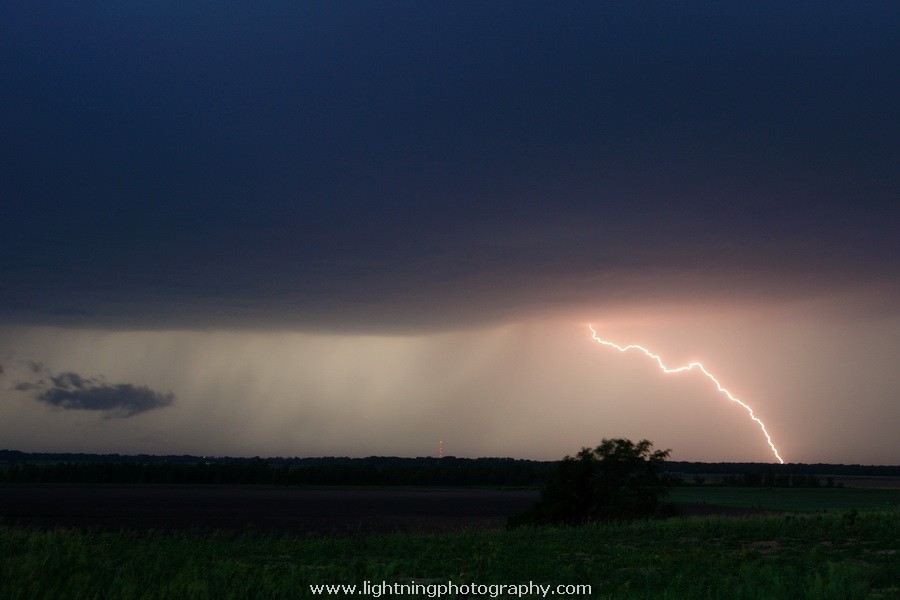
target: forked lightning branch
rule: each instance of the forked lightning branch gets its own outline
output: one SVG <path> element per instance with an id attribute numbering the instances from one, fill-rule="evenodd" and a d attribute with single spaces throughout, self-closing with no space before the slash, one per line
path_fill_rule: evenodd
<path id="1" fill-rule="evenodd" d="M 774 455 L 782 465 L 784 462 L 772 440 L 763 421 L 756 416 L 751 407 L 734 396 L 699 362 L 692 362 L 687 365 L 675 368 L 669 368 L 663 362 L 660 356 L 639 345 L 633 345 L 622 346 L 599 337 L 592 325 L 588 325 L 594 340 L 598 343 L 613 348 L 623 353 L 630 350 L 636 350 L 655 360 L 661 370 L 667 374 L 671 374 L 697 370 L 714 383 L 719 392 L 723 394 L 730 400 L 738 404 L 746 410 L 752 420 L 757 423 L 765 437 Z"/>

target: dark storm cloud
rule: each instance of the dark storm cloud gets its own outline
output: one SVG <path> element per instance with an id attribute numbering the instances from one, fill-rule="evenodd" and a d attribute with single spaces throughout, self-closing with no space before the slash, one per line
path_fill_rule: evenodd
<path id="1" fill-rule="evenodd" d="M 45 365 L 41 362 L 34 361 L 25 359 L 27 360 L 21 360 L 20 362 L 28 368 L 32 373 L 36 374 L 45 373 L 49 373 Z"/>
<path id="2" fill-rule="evenodd" d="M 75 373 L 69 372 L 65 372 L 58 375 L 50 377 L 53 387 L 69 390 L 75 389 L 79 390 L 83 390 L 93 385 L 99 381 L 98 379 L 86 379 Z"/>
<path id="3" fill-rule="evenodd" d="M 153 409 L 169 406 L 174 400 L 174 395 L 155 392 L 144 386 L 137 386 L 130 384 L 118 384 L 114 385 L 89 385 L 85 387 L 53 387 L 45 390 L 36 396 L 37 399 L 51 405 L 65 409 L 103 411 L 112 417 L 129 417 Z"/>
<path id="4" fill-rule="evenodd" d="M 895 3 L 572 3 L 567 5 L 506 3 L 141 4 L 3 3 L 0 31 L 1 73 L 7 93 L 0 100 L 2 195 L 0 206 L 0 319 L 17 322 L 137 327 L 256 326 L 442 326 L 545 308 L 635 301 L 660 295 L 780 297 L 862 285 L 896 286 L 900 136 L 900 6 Z"/>
<path id="5" fill-rule="evenodd" d="M 33 392 L 34 399 L 56 407 L 68 410 L 87 410 L 104 412 L 106 418 L 121 418 L 130 417 L 151 410 L 168 406 L 174 402 L 175 396 L 170 392 L 165 394 L 153 391 L 149 387 L 130 384 L 109 384 L 97 377 L 87 378 L 73 372 L 64 372 L 49 376 L 49 383 L 43 380 L 18 382 L 14 387 L 15 390 Z"/>

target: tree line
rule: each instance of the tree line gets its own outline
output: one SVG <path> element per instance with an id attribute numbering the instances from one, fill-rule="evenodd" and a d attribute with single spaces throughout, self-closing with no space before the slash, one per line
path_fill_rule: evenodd
<path id="1" fill-rule="evenodd" d="M 405 459 L 391 458 L 351 459 L 305 463 L 273 462 L 259 458 L 218 462 L 164 462 L 160 463 L 106 462 L 16 463 L 0 469 L 0 482 L 13 483 L 113 484 L 174 484 L 191 485 L 214 484 L 251 485 L 404 486 L 479 486 L 534 487 L 542 485 L 555 463 L 507 459 L 471 459 L 445 458 Z"/>
<path id="2" fill-rule="evenodd" d="M 261 458 L 130 455 L 29 453 L 0 449 L 0 483 L 195 484 L 267 485 L 466 486 L 540 487 L 546 484 L 560 461 L 540 461 L 506 458 L 367 457 L 363 458 L 335 457 L 279 457 Z M 900 466 L 824 465 L 745 463 L 701 463 L 660 460 L 656 464 L 673 485 L 710 485 L 788 487 L 828 486 L 832 476 L 900 476 Z"/>

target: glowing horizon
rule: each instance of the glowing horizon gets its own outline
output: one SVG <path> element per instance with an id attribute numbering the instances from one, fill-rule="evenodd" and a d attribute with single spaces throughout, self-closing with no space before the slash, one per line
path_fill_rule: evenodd
<path id="1" fill-rule="evenodd" d="M 763 421 L 756 416 L 750 406 L 736 397 L 728 390 L 699 362 L 694 361 L 687 365 L 675 368 L 669 368 L 663 362 L 660 356 L 639 345 L 633 344 L 622 346 L 599 337 L 592 324 L 588 324 L 593 339 L 600 344 L 614 348 L 623 353 L 629 350 L 638 350 L 648 357 L 654 359 L 662 371 L 667 374 L 671 374 L 691 371 L 696 368 L 715 384 L 719 392 L 723 393 L 729 400 L 738 404 L 746 410 L 752 420 L 758 424 L 765 437 L 770 448 L 781 465 L 785 463 L 780 455 Z"/>

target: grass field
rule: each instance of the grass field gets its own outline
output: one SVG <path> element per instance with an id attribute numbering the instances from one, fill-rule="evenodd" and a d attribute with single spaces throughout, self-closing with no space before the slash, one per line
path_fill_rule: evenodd
<path id="1" fill-rule="evenodd" d="M 677 519 L 568 529 L 501 530 L 446 534 L 404 534 L 333 537 L 275 537 L 226 533 L 203 536 L 181 533 L 95 533 L 72 530 L 35 531 L 0 526 L 0 598 L 311 598 L 310 583 L 416 582 L 493 583 L 590 584 L 592 594 L 554 597 L 593 598 L 807 598 L 811 599 L 900 598 L 900 512 L 833 513 L 742 518 Z"/>
<path id="2" fill-rule="evenodd" d="M 830 488 L 775 488 L 741 487 L 678 487 L 673 489 L 669 499 L 674 502 L 763 509 L 793 512 L 802 511 L 845 511 L 896 510 L 900 509 L 900 489 Z"/>

